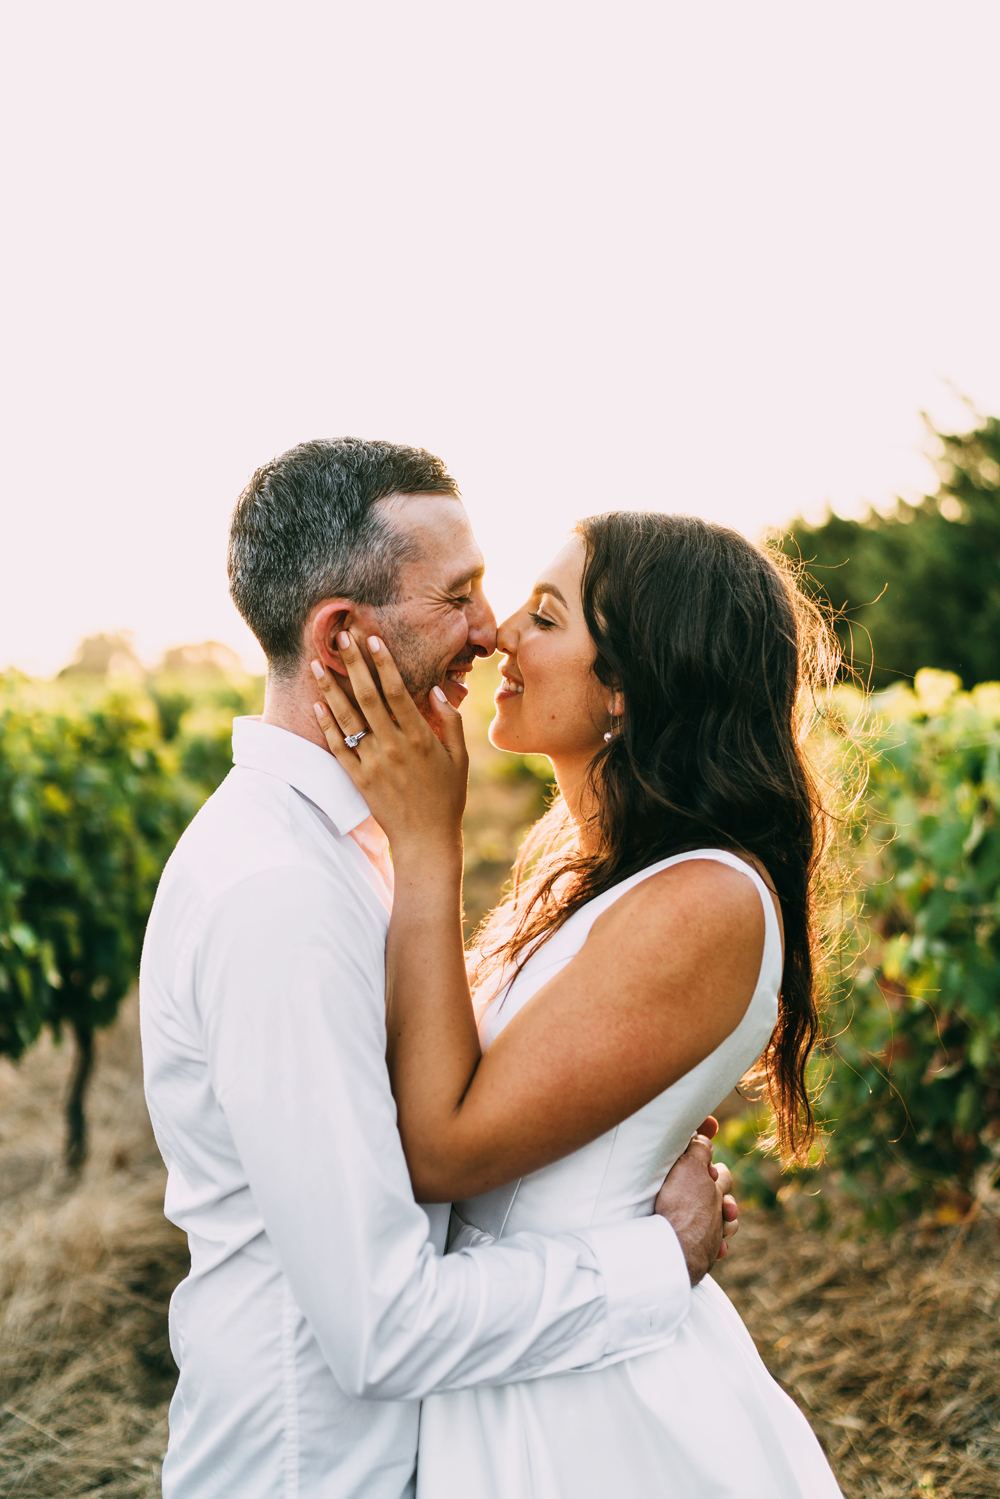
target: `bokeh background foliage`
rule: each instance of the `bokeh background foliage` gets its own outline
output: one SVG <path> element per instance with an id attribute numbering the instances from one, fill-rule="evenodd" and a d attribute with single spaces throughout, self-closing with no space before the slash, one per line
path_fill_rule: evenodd
<path id="1" fill-rule="evenodd" d="M 0 1053 L 17 1060 L 47 1026 L 58 1039 L 68 1032 L 74 1042 L 74 1063 L 66 1101 L 65 1159 L 74 1170 L 86 1159 L 86 1094 L 92 1069 L 94 1032 L 112 1022 L 135 980 L 144 928 L 163 864 L 184 826 L 229 768 L 232 713 L 260 697 L 257 683 L 196 684 L 185 693 L 169 680 L 108 690 L 74 679 L 63 686 L 6 680 L 0 687 Z"/>
<path id="2" fill-rule="evenodd" d="M 837 688 L 835 711 L 848 721 L 867 761 L 867 794 L 857 807 L 843 842 L 848 868 L 834 920 L 843 923 L 839 944 L 832 953 L 824 1020 L 826 1039 L 811 1069 L 821 1133 L 812 1167 L 786 1177 L 753 1149 L 767 1118 L 760 1109 L 741 1111 L 724 1122 L 723 1138 L 742 1160 L 743 1188 L 769 1205 L 793 1201 L 819 1225 L 851 1203 L 863 1224 L 885 1229 L 929 1216 L 942 1223 L 962 1220 L 992 1197 L 1000 1158 L 1000 683 L 984 683 L 964 692 L 956 675 L 924 668 L 912 687 L 898 684 L 865 700 L 854 687 Z"/>
<path id="3" fill-rule="evenodd" d="M 833 1011 L 835 1026 L 830 1077 L 820 1105 L 829 1130 L 829 1158 L 848 1189 L 863 1187 L 868 1215 L 890 1221 L 934 1207 L 941 1214 L 961 1216 L 981 1200 L 996 1181 L 1000 1147 L 1000 684 L 983 683 L 964 693 L 956 676 L 927 669 L 917 673 L 914 690 L 897 686 L 875 699 L 879 723 L 867 833 L 860 845 L 858 959 L 845 993 Z"/>

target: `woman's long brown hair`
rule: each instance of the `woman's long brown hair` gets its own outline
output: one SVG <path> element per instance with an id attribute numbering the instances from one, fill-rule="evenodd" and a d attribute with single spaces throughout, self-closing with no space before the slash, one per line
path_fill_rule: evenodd
<path id="1" fill-rule="evenodd" d="M 764 866 L 780 902 L 785 932 L 785 956 L 776 1028 L 759 1066 L 775 1119 L 776 1141 L 784 1159 L 803 1159 L 815 1132 L 805 1066 L 818 1035 L 816 892 L 831 819 L 804 745 L 822 690 L 833 685 L 841 660 L 836 638 L 820 608 L 798 588 L 791 565 L 731 530 L 696 518 L 656 513 L 613 512 L 583 521 L 577 529 L 587 548 L 582 584 L 583 610 L 596 651 L 594 670 L 602 684 L 623 694 L 625 709 L 620 729 L 590 764 L 595 851 L 583 854 L 562 799 L 557 800 L 528 836 L 515 867 L 512 894 L 487 918 L 476 940 L 480 953 L 477 983 L 504 966 L 515 970 L 584 903 L 665 856 L 707 846 L 728 849 Z"/>

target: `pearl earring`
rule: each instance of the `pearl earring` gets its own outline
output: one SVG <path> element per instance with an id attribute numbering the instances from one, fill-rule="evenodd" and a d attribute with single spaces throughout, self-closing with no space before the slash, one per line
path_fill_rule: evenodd
<path id="1" fill-rule="evenodd" d="M 603 734 L 604 742 L 609 744 L 617 736 L 617 730 L 616 719 L 614 713 L 609 713 L 609 719 L 611 727 Z"/>

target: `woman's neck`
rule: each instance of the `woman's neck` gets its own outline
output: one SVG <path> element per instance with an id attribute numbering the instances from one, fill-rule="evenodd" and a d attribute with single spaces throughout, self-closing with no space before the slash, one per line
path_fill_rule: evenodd
<path id="1" fill-rule="evenodd" d="M 585 760 L 552 761 L 553 769 L 558 788 L 576 831 L 581 852 L 588 855 L 596 852 L 601 840 L 596 818 L 597 804 L 588 773 L 591 762 L 589 758 Z"/>

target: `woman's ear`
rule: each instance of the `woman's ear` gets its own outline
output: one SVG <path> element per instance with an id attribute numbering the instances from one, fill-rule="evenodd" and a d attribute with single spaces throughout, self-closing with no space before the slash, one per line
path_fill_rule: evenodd
<path id="1" fill-rule="evenodd" d="M 619 690 L 615 690 L 609 703 L 609 714 L 615 718 L 621 718 L 624 714 L 624 698 L 623 693 Z"/>

